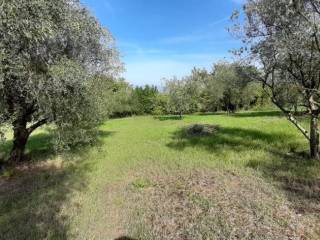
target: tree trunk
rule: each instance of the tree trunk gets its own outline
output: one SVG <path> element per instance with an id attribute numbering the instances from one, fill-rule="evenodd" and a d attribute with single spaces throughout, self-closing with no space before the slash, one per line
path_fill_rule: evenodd
<path id="1" fill-rule="evenodd" d="M 298 112 L 298 108 L 297 104 L 294 104 L 294 111 L 296 115 Z"/>
<path id="2" fill-rule="evenodd" d="M 318 116 L 313 114 L 311 115 L 310 130 L 310 154 L 311 158 L 315 159 L 319 159 L 319 140 L 318 123 Z"/>
<path id="3" fill-rule="evenodd" d="M 12 164 L 17 163 L 23 161 L 24 157 L 24 153 L 26 145 L 27 142 L 30 134 L 27 128 L 27 122 L 24 120 L 19 119 L 21 120 L 16 120 L 13 124 L 14 135 L 13 144 L 9 159 L 9 164 Z"/>

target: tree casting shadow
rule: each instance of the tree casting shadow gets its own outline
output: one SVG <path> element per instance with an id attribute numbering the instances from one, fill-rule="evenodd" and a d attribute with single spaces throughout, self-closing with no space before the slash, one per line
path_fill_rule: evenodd
<path id="1" fill-rule="evenodd" d="M 31 137 L 30 142 L 28 147 L 33 156 L 40 155 L 42 160 L 38 162 L 34 162 L 18 166 L 14 170 L 14 176 L 8 179 L 0 178 L 0 239 L 13 239 L 17 240 L 28 239 L 67 239 L 70 237 L 68 216 L 61 214 L 61 208 L 65 202 L 68 202 L 69 196 L 76 191 L 84 191 L 87 186 L 87 176 L 93 169 L 94 163 L 90 161 L 87 155 L 89 146 L 82 146 L 82 148 L 77 148 L 68 153 L 63 154 L 64 162 L 60 164 L 54 161 L 44 162 L 48 156 L 53 155 L 52 146 L 50 142 L 51 136 L 47 134 L 39 134 Z M 100 132 L 96 147 L 105 138 L 113 134 L 109 132 Z M 82 206 L 74 204 L 69 207 L 76 213 Z"/>

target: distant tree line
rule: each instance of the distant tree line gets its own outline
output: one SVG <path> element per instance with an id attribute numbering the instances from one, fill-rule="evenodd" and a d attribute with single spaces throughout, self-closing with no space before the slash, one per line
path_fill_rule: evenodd
<path id="1" fill-rule="evenodd" d="M 270 105 L 270 100 L 263 90 L 261 84 L 248 78 L 247 74 L 254 74 L 258 71 L 255 67 L 249 66 L 244 67 L 236 63 L 220 62 L 215 64 L 211 72 L 204 69 L 194 68 L 189 76 L 179 79 L 175 77 L 168 79 L 164 79 L 164 87 L 160 90 L 155 86 L 146 85 L 142 87 L 133 87 L 123 79 L 114 80 L 110 81 L 112 92 L 114 96 L 111 117 L 120 117 L 134 115 L 150 115 L 173 114 L 180 115 L 201 112 L 209 112 L 224 111 L 232 113 L 242 109 L 262 108 Z"/>

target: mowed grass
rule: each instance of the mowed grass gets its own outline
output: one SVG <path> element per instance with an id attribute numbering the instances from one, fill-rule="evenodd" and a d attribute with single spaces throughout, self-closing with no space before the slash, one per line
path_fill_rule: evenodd
<path id="1" fill-rule="evenodd" d="M 44 130 L 37 131 L 30 140 L 27 150 L 33 161 L 8 172 L 0 179 L 0 239 L 116 239 L 124 236 L 139 239 L 318 239 L 320 207 L 320 164 L 306 158 L 308 146 L 302 135 L 278 112 L 245 112 L 232 115 L 218 114 L 184 116 L 182 120 L 168 116 L 154 118 L 149 116 L 110 120 L 100 127 L 99 139 L 95 145 L 80 147 L 69 152 L 58 155 L 52 151 L 49 133 Z M 184 128 L 194 123 L 219 125 L 219 130 L 211 136 L 201 137 L 187 137 L 184 133 Z M 0 150 L 6 151 L 11 147 L 9 142 L 1 146 Z M 257 231 L 243 223 L 259 226 Z M 228 208 L 233 214 L 230 219 Z M 193 214 L 193 209 L 199 209 Z M 293 219 L 299 218 L 298 222 Z"/>

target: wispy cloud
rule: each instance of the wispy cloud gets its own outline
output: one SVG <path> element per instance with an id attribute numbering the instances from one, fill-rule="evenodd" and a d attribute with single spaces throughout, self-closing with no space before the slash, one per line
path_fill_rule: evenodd
<path id="1" fill-rule="evenodd" d="M 204 34 L 200 35 L 201 34 L 197 35 L 191 34 L 189 35 L 185 35 L 177 36 L 167 37 L 160 40 L 161 43 L 166 44 L 173 44 L 190 43 L 195 42 L 207 39 L 208 38 L 208 34 Z"/>
<path id="2" fill-rule="evenodd" d="M 176 44 L 191 43 L 203 41 L 212 40 L 215 36 L 213 28 L 219 25 L 226 23 L 230 18 L 231 17 L 227 16 L 223 18 L 222 18 L 210 23 L 203 29 L 198 30 L 188 34 L 176 36 L 172 36 L 164 38 L 160 40 L 160 43 L 167 44 Z"/>
<path id="3" fill-rule="evenodd" d="M 123 41 L 119 41 L 118 44 L 119 48 L 120 48 L 122 53 L 126 56 L 126 55 L 130 55 L 136 58 L 137 57 L 141 57 L 151 55 L 155 55 L 159 54 L 163 55 L 164 54 L 169 54 L 173 52 L 164 49 L 156 48 L 147 48 L 143 47 L 136 43 L 132 42 Z"/>
<path id="4" fill-rule="evenodd" d="M 220 19 L 209 24 L 210 28 L 211 27 L 218 25 L 222 23 L 224 23 L 230 20 L 230 16 L 227 16 L 227 17 Z"/>
<path id="5" fill-rule="evenodd" d="M 114 13 L 115 9 L 114 8 L 110 2 L 106 0 L 104 0 L 102 5 L 104 9 L 108 11 L 110 13 Z"/>
<path id="6" fill-rule="evenodd" d="M 160 86 L 162 78 L 168 78 L 173 76 L 182 77 L 188 75 L 193 67 L 197 67 L 211 69 L 213 63 L 219 60 L 225 59 L 228 60 L 232 57 L 224 52 L 217 53 L 216 49 L 220 49 L 220 45 L 224 45 L 233 40 L 212 40 L 212 36 L 198 36 L 190 39 L 189 38 L 183 39 L 178 38 L 176 39 L 171 39 L 171 43 L 180 41 L 192 41 L 206 39 L 207 41 L 207 46 L 211 46 L 211 49 L 201 50 L 186 53 L 182 53 L 175 48 L 177 47 L 158 45 L 158 48 L 149 48 L 145 47 L 146 44 L 141 45 L 135 42 L 121 41 L 118 44 L 121 49 L 126 65 L 126 71 L 123 76 L 131 83 L 135 85 L 140 85 L 151 84 Z M 146 45 L 153 46 L 150 43 Z"/>
<path id="7" fill-rule="evenodd" d="M 246 2 L 246 0 L 230 0 L 233 2 L 240 5 L 241 4 L 245 4 Z"/>

